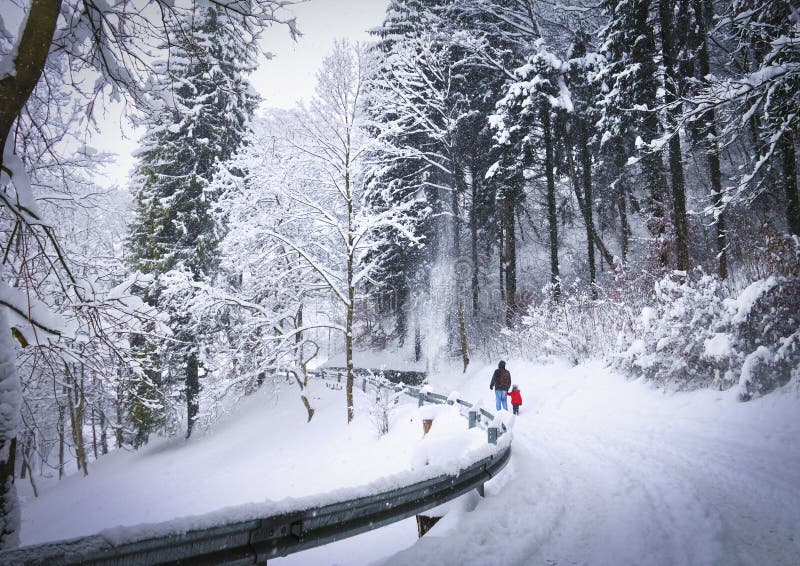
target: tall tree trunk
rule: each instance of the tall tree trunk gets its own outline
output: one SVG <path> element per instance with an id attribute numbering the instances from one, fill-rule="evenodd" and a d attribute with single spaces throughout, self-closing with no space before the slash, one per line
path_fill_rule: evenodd
<path id="1" fill-rule="evenodd" d="M 504 204 L 503 233 L 504 249 L 502 256 L 502 269 L 501 274 L 505 279 L 505 317 L 506 325 L 510 327 L 513 323 L 517 308 L 516 303 L 516 289 L 517 285 L 516 270 L 515 202 L 515 195 L 507 194 Z"/>
<path id="2" fill-rule="evenodd" d="M 194 344 L 191 349 L 186 358 L 186 379 L 185 388 L 187 407 L 187 428 L 186 439 L 190 438 L 192 432 L 194 427 L 199 409 L 199 393 L 200 389 L 199 378 L 199 364 Z M 194 336 L 192 336 L 192 343 L 194 343 Z"/>
<path id="3" fill-rule="evenodd" d="M 13 62 L 13 73 L 9 73 L 0 79 L 0 165 L 2 165 L 2 155 L 14 123 L 31 95 L 43 71 L 52 42 L 61 6 L 61 0 L 32 0 L 19 40 Z M 0 539 L 0 548 L 3 548 L 2 539 Z M 4 533 L 0 532 L 0 538 Z"/>
<path id="4" fill-rule="evenodd" d="M 726 223 L 725 204 L 723 200 L 722 181 L 720 154 L 717 136 L 715 111 L 711 108 L 700 119 L 701 125 L 700 130 L 708 168 L 712 194 L 712 202 L 715 212 L 715 225 L 719 276 L 723 279 L 727 278 L 728 272 Z M 707 16 L 710 9 L 710 0 L 693 0 L 693 8 L 695 19 L 695 29 L 698 35 L 699 47 L 697 61 L 697 79 L 704 82 L 710 73 L 710 60 L 707 39 L 708 35 L 707 22 Z"/>
<path id="5" fill-rule="evenodd" d="M 20 513 L 16 490 L 14 482 L 17 428 L 19 424 L 20 398 L 20 386 L 16 369 L 15 351 L 11 338 L 6 309 L 0 306 L 0 389 L 3 393 L 4 408 L 0 413 L 0 550 L 15 547 L 19 542 Z M 2 266 L 0 266 L 0 278 L 2 275 Z M 0 279 L 0 285 L 6 284 Z"/>
<path id="6" fill-rule="evenodd" d="M 100 411 L 100 428 L 101 432 L 100 436 L 101 448 L 101 453 L 105 456 L 108 452 L 108 441 L 107 432 L 108 426 L 104 411 Z"/>
<path id="7" fill-rule="evenodd" d="M 783 166 L 783 178 L 786 202 L 787 225 L 790 233 L 794 235 L 800 235 L 800 202 L 798 198 L 798 189 L 796 163 L 796 153 L 794 135 L 791 130 L 787 130 L 780 139 L 780 144 Z"/>
<path id="8" fill-rule="evenodd" d="M 572 142 L 566 135 L 566 144 L 569 150 L 565 152 L 567 158 L 569 174 L 578 205 L 584 220 L 587 238 L 587 251 L 590 268 L 590 280 L 593 286 L 596 278 L 595 255 L 595 245 L 602 256 L 612 269 L 616 263 L 597 232 L 593 220 L 592 185 L 592 176 L 591 171 L 592 161 L 585 129 L 583 129 L 579 141 L 580 147 L 582 173 L 581 180 L 578 179 L 572 152 Z M 596 295 L 595 288 L 592 295 Z M 583 183 L 584 190 L 580 189 Z M 583 197 L 586 190 L 586 198 Z"/>
<path id="9" fill-rule="evenodd" d="M 3 165 L 4 155 L 14 124 L 40 78 L 49 54 L 61 6 L 61 0 L 32 0 L 19 35 L 12 64 L 13 72 L 6 73 L 0 80 L 0 166 Z M 16 547 L 19 543 L 20 511 L 14 482 L 13 449 L 18 427 L 21 396 L 15 361 L 15 350 L 10 338 L 10 326 L 5 309 L 0 307 L 0 389 L 3 393 L 4 410 L 0 412 L 0 550 Z M 4 285 L 2 278 L 2 269 L 0 269 L 0 285 Z"/>
<path id="10" fill-rule="evenodd" d="M 451 204 L 453 228 L 453 249 L 456 262 L 461 264 L 461 226 L 460 222 L 461 210 L 459 199 L 459 192 L 465 191 L 466 185 L 463 170 L 460 166 L 456 166 L 453 187 L 451 194 Z M 458 266 L 455 276 L 456 280 L 456 292 L 459 344 L 465 372 L 469 363 L 468 342 L 464 304 L 464 297 L 466 284 L 463 266 Z"/>
<path id="11" fill-rule="evenodd" d="M 84 476 L 88 475 L 88 471 L 86 466 L 85 449 L 82 430 L 83 418 L 78 380 L 73 371 L 70 370 L 69 365 L 65 363 L 65 372 L 68 381 L 67 388 L 67 409 L 70 419 L 70 427 L 76 455 L 76 465 L 78 470 L 83 472 Z"/>
<path id="12" fill-rule="evenodd" d="M 505 208 L 503 208 L 503 213 L 500 220 L 498 239 L 498 250 L 499 268 L 498 272 L 501 303 L 505 306 L 506 302 L 505 273 L 505 222 Z M 502 207 L 506 207 L 504 203 Z"/>
<path id="13" fill-rule="evenodd" d="M 298 350 L 298 363 L 304 375 L 303 383 L 304 387 L 307 383 L 307 371 L 302 344 L 303 336 L 303 332 L 302 331 L 295 333 L 295 343 Z M 301 303 L 298 308 L 295 318 L 295 328 L 298 329 L 303 327 L 303 304 Z"/>
<path id="14" fill-rule="evenodd" d="M 462 357 L 463 371 L 465 373 L 470 362 L 466 328 L 466 324 L 463 301 L 459 299 L 458 306 L 458 316 L 460 336 L 460 345 Z"/>
<path id="15" fill-rule="evenodd" d="M 118 391 L 118 394 L 115 403 L 116 421 L 114 429 L 115 436 L 116 448 L 122 448 L 123 444 L 123 432 L 121 424 L 123 421 L 124 410 L 123 403 L 123 396 L 121 391 Z"/>
<path id="16" fill-rule="evenodd" d="M 59 480 L 63 478 L 65 461 L 65 426 L 66 426 L 64 414 L 64 407 L 59 404 L 58 409 L 58 421 L 57 425 L 58 437 L 58 445 L 59 449 L 58 458 L 58 476 Z"/>
<path id="17" fill-rule="evenodd" d="M 680 78 L 677 76 L 673 32 L 673 16 L 674 4 L 672 0 L 659 0 L 659 15 L 661 32 L 662 54 L 665 71 L 664 86 L 667 109 L 668 125 L 671 131 L 668 147 L 672 193 L 673 213 L 677 262 L 676 266 L 678 270 L 688 271 L 690 266 L 688 251 L 688 225 L 686 211 L 686 196 L 681 144 L 677 118 L 680 112 L 677 90 Z"/>
<path id="18" fill-rule="evenodd" d="M 347 422 L 350 423 L 354 417 L 354 408 L 353 387 L 354 383 L 353 340 L 353 331 L 355 300 L 355 290 L 353 282 L 354 274 L 355 251 L 354 218 L 353 197 L 350 184 L 349 160 L 346 164 L 345 181 L 345 192 L 347 200 L 348 223 L 347 242 L 347 267 L 346 280 L 348 299 L 346 307 L 345 348 L 347 373 L 346 388 Z"/>
<path id="19" fill-rule="evenodd" d="M 98 458 L 98 451 L 96 427 L 95 411 L 93 407 L 90 414 L 92 434 L 92 444 L 94 460 L 96 461 Z"/>
<path id="20" fill-rule="evenodd" d="M 470 224 L 471 252 L 471 268 L 472 313 L 473 317 L 477 317 L 480 308 L 479 301 L 479 282 L 478 261 L 479 257 L 478 250 L 478 225 L 477 212 L 478 190 L 478 182 L 473 165 L 472 172 L 471 195 Z"/>
<path id="21" fill-rule="evenodd" d="M 584 205 L 584 216 L 586 229 L 587 243 L 587 257 L 589 265 L 591 292 L 594 299 L 598 299 L 598 291 L 596 286 L 595 239 L 596 232 L 594 227 L 593 216 L 592 175 L 592 163 L 589 146 L 586 124 L 582 120 L 579 126 L 580 138 L 579 142 L 580 148 L 583 187 Z"/>
<path id="22" fill-rule="evenodd" d="M 552 295 L 555 300 L 559 299 L 561 294 L 558 255 L 558 242 L 557 215 L 554 172 L 553 144 L 551 124 L 550 108 L 547 101 L 542 101 L 540 111 L 545 151 L 545 171 L 547 190 L 547 202 L 549 233 L 550 253 L 551 275 Z"/>
<path id="23" fill-rule="evenodd" d="M 417 362 L 421 361 L 422 357 L 422 339 L 420 325 L 417 319 L 415 323 L 414 334 L 414 343 L 415 361 Z"/>

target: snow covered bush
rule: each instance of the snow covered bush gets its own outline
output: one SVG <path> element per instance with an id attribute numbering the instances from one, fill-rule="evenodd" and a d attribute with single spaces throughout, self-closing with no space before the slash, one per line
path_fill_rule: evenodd
<path id="1" fill-rule="evenodd" d="M 519 328 L 502 332 L 505 338 L 511 340 L 514 336 L 520 347 L 520 355 L 527 357 L 557 356 L 565 358 L 576 364 L 591 359 L 602 358 L 614 349 L 615 337 L 625 328 L 630 326 L 633 315 L 627 303 L 612 300 L 606 296 L 600 299 L 593 299 L 590 289 L 576 285 L 563 290 L 560 300 L 550 298 L 538 304 L 533 304 L 521 319 Z M 552 293 L 545 289 L 544 296 L 552 297 Z"/>
<path id="2" fill-rule="evenodd" d="M 726 289 L 717 277 L 704 274 L 699 268 L 686 276 L 679 272 L 668 275 L 655 284 L 655 304 L 644 308 L 634 328 L 633 337 L 625 343 L 625 350 L 618 356 L 617 364 L 629 373 L 683 389 L 713 386 L 723 389 L 738 385 L 740 398 L 746 400 L 757 394 L 761 395 L 800 377 L 800 250 L 796 238 L 777 238 L 770 242 L 773 275 L 750 284 L 735 297 L 726 297 Z"/>
<path id="3" fill-rule="evenodd" d="M 655 284 L 655 303 L 644 308 L 634 327 L 634 337 L 620 357 L 622 368 L 636 376 L 642 376 L 660 383 L 673 383 L 682 388 L 691 388 L 716 384 L 729 387 L 735 379 L 730 372 L 730 339 L 723 289 L 719 279 L 697 270 L 690 273 L 688 277 L 682 272 L 674 272 L 667 275 Z"/>
<path id="4" fill-rule="evenodd" d="M 800 277 L 773 277 L 755 282 L 742 292 L 738 299 L 726 301 L 733 313 L 732 320 L 734 328 L 733 348 L 741 362 L 738 381 L 740 397 L 745 400 L 756 394 L 764 394 L 800 376 Z"/>
<path id="5" fill-rule="evenodd" d="M 392 419 L 392 415 L 398 406 L 399 399 L 402 393 L 390 388 L 382 387 L 374 391 L 374 397 L 371 391 L 364 393 L 368 403 L 370 417 L 377 433 L 382 436 L 389 432 Z"/>

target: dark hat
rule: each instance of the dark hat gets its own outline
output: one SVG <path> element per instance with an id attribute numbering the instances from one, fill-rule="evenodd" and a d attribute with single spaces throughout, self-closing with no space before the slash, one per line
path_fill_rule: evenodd
<path id="1" fill-rule="evenodd" d="M 505 369 L 506 363 L 505 361 L 500 361 L 498 365 L 498 368 L 501 369 Z"/>

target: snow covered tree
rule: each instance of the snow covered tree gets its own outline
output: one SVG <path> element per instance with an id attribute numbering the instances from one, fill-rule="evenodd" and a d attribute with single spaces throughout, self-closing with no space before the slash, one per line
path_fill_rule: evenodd
<path id="1" fill-rule="evenodd" d="M 89 118 L 107 96 L 141 100 L 146 89 L 146 77 L 152 69 L 153 46 L 171 42 L 178 35 L 187 10 L 186 6 L 160 0 L 125 0 L 113 3 L 78 0 L 35 0 L 29 3 L 4 4 L 3 23 L 20 22 L 16 35 L 3 26 L 0 42 L 0 163 L 5 199 L 1 207 L 42 244 L 42 257 L 65 276 L 68 284 L 60 288 L 67 300 L 89 313 L 98 302 L 70 277 L 71 267 L 52 225 L 37 214 L 36 199 L 29 175 L 31 164 L 24 161 L 17 152 L 21 148 L 19 119 L 29 111 L 37 89 L 49 89 L 55 83 L 81 101 L 79 113 Z M 0 389 L 8 394 L 3 405 L 11 410 L 2 412 L 0 430 L 0 506 L 4 523 L 0 537 L 0 547 L 13 546 L 18 525 L 13 494 L 5 489 L 12 479 L 13 441 L 17 420 L 13 408 L 19 406 L 17 378 L 4 363 L 0 377 Z M 238 31 L 253 40 L 264 27 L 275 22 L 285 22 L 295 35 L 294 20 L 282 14 L 287 3 L 274 0 L 255 0 L 248 3 L 228 4 L 224 11 L 238 13 L 243 19 Z M 39 132 L 60 136 L 65 126 L 76 127 L 77 122 L 54 120 L 64 102 L 63 96 L 40 98 L 50 112 L 48 122 L 38 122 Z M 25 308 L 28 322 L 43 331 L 49 321 L 46 310 Z M 3 306 L 13 312 L 16 305 L 8 299 Z M 3 359 L 13 358 L 11 350 L 3 349 Z M 53 166 L 64 172 L 63 162 Z M 47 140 L 46 147 L 53 148 L 52 140 Z M 153 9 L 162 17 L 152 18 Z M 9 279 L 5 273 L 2 285 Z"/>
<path id="2" fill-rule="evenodd" d="M 609 0 L 603 4 L 609 22 L 601 32 L 602 42 L 599 49 L 608 63 L 596 78 L 603 94 L 599 102 L 601 110 L 599 126 L 608 166 L 614 168 L 613 176 L 621 180 L 626 175 L 625 168 L 638 161 L 640 184 L 645 190 L 643 211 L 649 231 L 656 240 L 656 253 L 660 267 L 667 267 L 669 263 L 667 235 L 668 216 L 666 179 L 660 149 L 649 145 L 660 137 L 661 130 L 657 113 L 658 105 L 657 95 L 658 83 L 654 78 L 658 76 L 657 60 L 658 56 L 654 27 L 651 20 L 651 0 L 635 0 L 628 2 Z M 624 204 L 632 194 L 632 188 L 628 182 L 618 182 L 620 210 L 625 235 L 627 213 Z M 626 254 L 623 245 L 623 259 Z"/>
<path id="3" fill-rule="evenodd" d="M 357 290 L 362 287 L 375 267 L 375 261 L 364 261 L 367 252 L 377 245 L 376 239 L 389 228 L 404 234 L 414 243 L 416 239 L 406 226 L 408 210 L 415 205 L 413 196 L 404 202 L 380 211 L 364 206 L 371 142 L 365 129 L 364 96 L 369 60 L 364 47 L 342 41 L 337 43 L 318 73 L 316 94 L 308 107 L 302 106 L 293 114 L 295 136 L 289 140 L 303 163 L 298 169 L 303 175 L 294 183 L 287 183 L 282 197 L 293 200 L 297 212 L 282 223 L 271 236 L 297 254 L 316 274 L 344 310 L 344 323 L 341 328 L 344 334 L 347 371 L 347 421 L 354 417 L 353 397 L 353 328 L 356 306 Z M 312 225 L 316 229 L 310 241 L 298 242 L 289 231 L 307 232 Z M 368 190 L 391 191 L 394 187 L 373 187 Z"/>
<path id="4" fill-rule="evenodd" d="M 564 79 L 566 64 L 548 51 L 542 40 L 537 40 L 537 51 L 524 66 L 517 70 L 518 81 L 509 85 L 505 97 L 498 102 L 498 113 L 494 120 L 499 145 L 513 146 L 522 161 L 520 165 L 523 170 L 538 164 L 543 171 L 546 183 L 547 221 L 549 232 L 550 260 L 550 281 L 553 297 L 558 300 L 561 290 L 558 251 L 558 221 L 556 203 L 555 165 L 554 156 L 555 148 L 554 121 L 556 112 L 572 112 L 574 107 Z M 540 156 L 540 146 L 545 155 Z"/>
<path id="5" fill-rule="evenodd" d="M 216 195 L 208 189 L 216 164 L 230 158 L 242 143 L 257 100 L 245 77 L 255 66 L 253 51 L 236 31 L 241 18 L 214 5 L 200 3 L 186 27 L 188 34 L 171 47 L 169 65 L 163 63 L 150 96 L 152 102 L 146 109 L 143 121 L 148 127 L 139 154 L 140 163 L 135 183 L 137 210 L 129 241 L 129 256 L 133 268 L 157 277 L 175 270 L 185 270 L 195 282 L 211 278 L 217 269 L 217 246 L 220 230 L 211 213 Z M 160 386 L 174 385 L 182 372 L 187 410 L 187 437 L 191 432 L 198 410 L 198 397 L 202 367 L 200 340 L 184 313 L 172 309 L 171 316 L 177 346 L 170 346 L 164 354 L 157 356 L 161 379 L 153 373 L 154 382 Z M 156 286 L 150 290 L 148 300 L 155 304 L 162 302 L 166 280 L 156 280 Z"/>
<path id="6" fill-rule="evenodd" d="M 747 0 L 733 1 L 722 16 L 714 35 L 734 46 L 730 55 L 735 71 L 728 76 L 710 77 L 704 88 L 692 98 L 693 106 L 688 112 L 690 119 L 701 119 L 713 110 L 719 118 L 719 142 L 728 145 L 741 140 L 743 130 L 750 130 L 756 155 L 746 166 L 727 195 L 719 198 L 713 208 L 716 215 L 722 212 L 728 203 L 749 205 L 775 185 L 783 193 L 778 196 L 783 201 L 785 222 L 789 232 L 795 234 L 800 230 L 800 198 L 798 192 L 796 161 L 796 140 L 800 110 L 798 87 L 800 83 L 800 33 L 797 22 L 800 18 L 797 6 L 784 2 L 754 2 Z M 711 6 L 701 6 L 697 9 L 707 13 Z"/>

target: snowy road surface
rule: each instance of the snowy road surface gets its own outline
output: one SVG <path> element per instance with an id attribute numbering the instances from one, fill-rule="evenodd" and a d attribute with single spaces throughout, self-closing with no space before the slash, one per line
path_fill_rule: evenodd
<path id="1" fill-rule="evenodd" d="M 445 517 L 425 538 L 385 562 L 389 565 L 421 564 L 666 565 L 721 564 L 800 565 L 800 396 L 795 385 L 765 398 L 742 404 L 725 392 L 663 393 L 646 384 L 627 382 L 598 365 L 575 368 L 531 366 L 515 373 L 526 403 L 515 423 L 514 455 L 506 472 L 487 485 L 487 497 Z"/>

